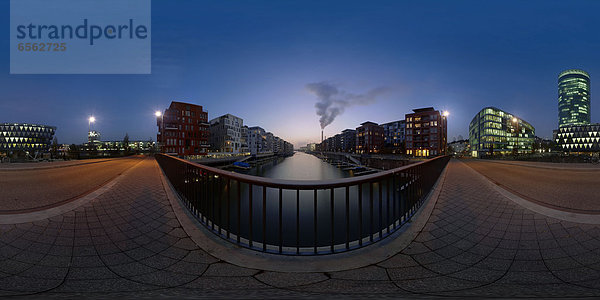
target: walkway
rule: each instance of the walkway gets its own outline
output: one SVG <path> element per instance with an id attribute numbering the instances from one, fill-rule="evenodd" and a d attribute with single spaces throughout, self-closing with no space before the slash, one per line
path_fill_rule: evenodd
<path id="1" fill-rule="evenodd" d="M 0 225 L 0 295 L 36 295 L 46 297 L 93 296 L 111 298 L 118 296 L 135 297 L 181 296 L 196 297 L 245 297 L 276 298 L 337 296 L 341 298 L 375 296 L 458 296 L 555 297 L 578 296 L 600 296 L 600 227 L 555 220 L 529 211 L 496 193 L 482 176 L 459 161 L 452 161 L 435 208 L 423 230 L 410 245 L 388 260 L 360 269 L 329 273 L 281 273 L 243 268 L 219 261 L 199 248 L 181 228 L 165 195 L 156 162 L 148 159 L 130 169 L 114 187 L 90 203 L 66 214 L 38 222 L 12 225 Z"/>

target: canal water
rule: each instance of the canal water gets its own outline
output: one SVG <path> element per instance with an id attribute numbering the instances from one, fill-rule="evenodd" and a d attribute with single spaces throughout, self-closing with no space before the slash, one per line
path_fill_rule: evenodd
<path id="1" fill-rule="evenodd" d="M 200 195 L 196 201 L 197 210 L 209 220 L 219 225 L 224 230 L 241 237 L 245 241 L 264 242 L 270 245 L 296 246 L 303 247 L 338 245 L 350 241 L 355 241 L 384 230 L 392 222 L 407 212 L 406 202 L 400 200 L 400 187 L 409 179 L 399 175 L 395 178 L 338 188 L 298 190 L 281 189 L 238 181 L 234 179 L 226 180 L 220 177 L 208 175 L 198 179 Z M 350 173 L 327 163 L 312 155 L 299 152 L 290 157 L 275 159 L 249 170 L 235 170 L 235 172 L 275 179 L 298 180 L 329 180 L 351 177 Z"/>
<path id="2" fill-rule="evenodd" d="M 324 180 L 351 177 L 350 173 L 331 165 L 312 155 L 301 152 L 296 152 L 293 156 L 276 159 L 252 168 L 246 171 L 234 170 L 237 172 L 251 175 L 278 179 L 301 180 Z"/>

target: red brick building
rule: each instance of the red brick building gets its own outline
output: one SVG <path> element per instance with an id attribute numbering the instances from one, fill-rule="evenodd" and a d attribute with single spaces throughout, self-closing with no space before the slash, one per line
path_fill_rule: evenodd
<path id="1" fill-rule="evenodd" d="M 209 142 L 209 131 L 208 114 L 201 106 L 188 103 L 178 102 L 173 101 L 161 116 L 157 116 L 157 124 L 158 128 L 157 141 L 160 146 L 161 152 L 179 156 L 200 155 L 206 155 L 210 147 Z"/>
<path id="2" fill-rule="evenodd" d="M 412 114 L 405 114 L 406 126 L 405 136 L 406 146 L 406 153 L 409 155 L 424 157 L 442 155 L 446 154 L 447 140 L 447 116 L 437 111 L 432 107 L 415 109 Z"/>
<path id="3" fill-rule="evenodd" d="M 383 148 L 385 140 L 384 132 L 384 128 L 376 123 L 372 122 L 363 122 L 360 127 L 356 128 L 356 153 L 376 153 L 380 152 Z"/>

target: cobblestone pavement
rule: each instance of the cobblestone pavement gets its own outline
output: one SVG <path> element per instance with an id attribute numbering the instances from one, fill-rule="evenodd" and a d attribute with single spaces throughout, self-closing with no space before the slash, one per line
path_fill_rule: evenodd
<path id="1" fill-rule="evenodd" d="M 217 260 L 198 247 L 181 228 L 165 195 L 155 161 L 148 159 L 131 169 L 127 176 L 106 193 L 85 206 L 60 216 L 33 223 L 0 226 L 0 296 L 85 297 L 113 298 L 118 296 L 148 298 L 162 297 L 189 298 L 239 297 L 282 298 L 311 297 L 381 297 L 478 296 L 532 297 L 600 296 L 600 230 L 597 226 L 583 225 L 554 220 L 521 208 L 492 190 L 480 175 L 461 162 L 451 160 L 439 199 L 424 229 L 407 248 L 386 261 L 359 269 L 328 273 L 281 273 L 243 268 Z"/>

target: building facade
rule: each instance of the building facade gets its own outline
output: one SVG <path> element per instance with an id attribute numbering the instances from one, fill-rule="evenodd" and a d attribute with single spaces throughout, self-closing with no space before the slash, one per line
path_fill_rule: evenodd
<path id="1" fill-rule="evenodd" d="M 341 143 L 341 151 L 344 152 L 348 152 L 352 153 L 355 152 L 356 138 L 356 130 L 352 129 L 346 129 L 342 131 L 340 145 Z"/>
<path id="2" fill-rule="evenodd" d="M 406 154 L 419 157 L 424 157 L 442 155 L 446 155 L 447 141 L 447 117 L 432 107 L 415 109 L 412 114 L 405 114 L 406 127 L 405 132 Z"/>
<path id="3" fill-rule="evenodd" d="M 249 152 L 248 141 L 248 126 L 244 125 L 243 125 L 241 129 L 241 136 L 240 140 L 241 144 L 241 150 L 239 150 L 243 153 L 247 153 Z"/>
<path id="4" fill-rule="evenodd" d="M 405 120 L 392 121 L 394 122 L 385 123 L 381 125 L 384 129 L 385 147 L 391 149 L 393 153 L 399 153 L 405 141 L 405 130 L 406 124 Z"/>
<path id="5" fill-rule="evenodd" d="M 258 126 L 250 127 L 248 129 L 247 141 L 248 141 L 249 152 L 253 155 L 258 155 L 256 154 L 267 152 L 266 131 L 262 128 Z"/>
<path id="6" fill-rule="evenodd" d="M 471 156 L 478 157 L 523 153 L 531 153 L 535 135 L 535 128 L 526 121 L 500 109 L 493 107 L 486 107 L 474 116 L 469 126 L 469 139 L 471 150 Z"/>
<path id="7" fill-rule="evenodd" d="M 210 133 L 209 131 L 208 114 L 201 106 L 193 104 L 173 101 L 161 116 L 157 117 L 157 124 L 158 128 L 157 141 L 159 143 L 161 152 L 179 156 L 202 155 L 206 155 L 210 147 L 209 140 Z"/>
<path id="8" fill-rule="evenodd" d="M 591 104 L 590 81 L 590 76 L 586 71 L 572 69 L 564 71 L 559 75 L 558 88 L 558 98 L 559 129 L 553 132 L 553 136 L 558 148 L 565 152 L 574 153 L 587 153 L 600 151 L 600 124 L 591 124 Z"/>
<path id="9" fill-rule="evenodd" d="M 559 148 L 565 152 L 575 153 L 592 152 L 600 152 L 600 123 L 587 125 L 580 125 L 566 126 L 554 131 L 554 139 Z"/>
<path id="10" fill-rule="evenodd" d="M 230 114 L 226 114 L 210 121 L 210 143 L 213 151 L 228 154 L 237 154 L 242 153 L 242 135 L 243 119 Z"/>
<path id="11" fill-rule="evenodd" d="M 574 125 L 586 125 L 590 124 L 591 112 L 590 77 L 588 73 L 581 70 L 572 69 L 561 72 L 558 79 L 558 108 L 559 128 Z"/>
<path id="12" fill-rule="evenodd" d="M 21 153 L 33 156 L 49 151 L 54 135 L 56 131 L 56 127 L 52 126 L 18 123 L 2 123 L 0 126 L 0 153 L 4 153 L 6 155 L 15 155 Z"/>
<path id="13" fill-rule="evenodd" d="M 356 128 L 356 153 L 364 154 L 369 153 L 379 153 L 383 149 L 384 143 L 384 131 L 383 127 L 373 122 L 365 122 L 361 124 L 361 126 Z"/>

